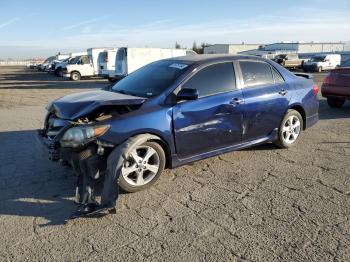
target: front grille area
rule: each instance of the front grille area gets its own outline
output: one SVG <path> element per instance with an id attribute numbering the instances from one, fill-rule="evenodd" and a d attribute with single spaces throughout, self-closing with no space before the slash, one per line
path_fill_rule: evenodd
<path id="1" fill-rule="evenodd" d="M 62 131 L 63 127 L 64 128 L 71 124 L 70 123 L 68 120 L 61 119 L 57 117 L 54 113 L 49 113 L 47 120 L 45 124 L 45 129 L 47 138 L 51 140 L 54 140 L 58 134 Z"/>

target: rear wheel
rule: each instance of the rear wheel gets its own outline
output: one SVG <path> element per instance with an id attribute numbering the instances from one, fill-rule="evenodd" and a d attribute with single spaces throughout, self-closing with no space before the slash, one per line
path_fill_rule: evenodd
<path id="1" fill-rule="evenodd" d="M 282 148 L 288 148 L 294 146 L 301 132 L 303 125 L 303 121 L 302 117 L 298 111 L 291 109 L 289 109 L 283 119 L 279 128 L 278 133 L 278 139 L 273 143 Z"/>
<path id="2" fill-rule="evenodd" d="M 161 174 L 164 169 L 165 165 L 165 155 L 164 151 L 160 145 L 154 142 L 145 142 L 145 143 L 137 147 L 128 153 L 129 156 L 127 160 L 124 161 L 119 180 L 119 186 L 126 192 L 135 192 L 140 191 L 149 187 L 155 183 Z"/>
<path id="3" fill-rule="evenodd" d="M 333 98 L 327 98 L 327 102 L 330 107 L 335 108 L 340 108 L 344 105 L 345 101 L 345 99 Z"/>
<path id="4" fill-rule="evenodd" d="M 81 79 L 81 76 L 79 72 L 72 72 L 71 75 L 70 79 L 74 81 L 77 81 Z"/>

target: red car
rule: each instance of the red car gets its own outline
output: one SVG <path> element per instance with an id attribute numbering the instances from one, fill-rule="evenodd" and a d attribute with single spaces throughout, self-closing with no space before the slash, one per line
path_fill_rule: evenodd
<path id="1" fill-rule="evenodd" d="M 346 100 L 350 100 L 350 59 L 349 61 L 344 62 L 341 66 L 333 70 L 328 74 L 324 80 L 321 91 L 323 97 L 327 98 L 327 102 L 330 107 L 334 107 L 339 108 L 343 106 Z"/>

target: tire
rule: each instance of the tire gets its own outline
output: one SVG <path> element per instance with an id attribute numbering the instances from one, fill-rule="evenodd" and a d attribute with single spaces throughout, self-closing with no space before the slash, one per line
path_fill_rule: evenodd
<path id="1" fill-rule="evenodd" d="M 58 77 L 62 76 L 61 75 L 62 69 L 60 66 L 59 68 L 55 69 L 55 75 Z"/>
<path id="2" fill-rule="evenodd" d="M 108 77 L 108 81 L 112 83 L 116 83 L 117 81 L 117 79 Z"/>
<path id="3" fill-rule="evenodd" d="M 80 73 L 75 71 L 76 72 L 72 72 L 71 75 L 70 79 L 73 81 L 78 81 L 82 78 L 81 77 Z"/>
<path id="4" fill-rule="evenodd" d="M 330 107 L 335 108 L 340 108 L 344 105 L 345 101 L 345 99 L 333 98 L 327 98 L 327 103 Z"/>
<path id="5" fill-rule="evenodd" d="M 289 109 L 285 115 L 280 125 L 278 132 L 278 139 L 273 143 L 276 145 L 281 148 L 287 148 L 291 147 L 295 145 L 300 135 L 303 128 L 303 119 L 299 112 L 295 110 L 291 109 Z"/>
<path id="6" fill-rule="evenodd" d="M 123 165 L 122 172 L 119 178 L 119 185 L 121 189 L 125 192 L 131 193 L 140 191 L 150 187 L 156 182 L 163 171 L 165 167 L 166 160 L 164 151 L 162 147 L 157 143 L 153 142 L 145 142 L 145 143 L 137 147 L 135 151 L 137 155 L 137 157 L 142 159 L 141 166 L 139 162 L 135 160 L 131 155 L 134 155 L 130 153 L 130 157 Z M 142 157 L 147 155 L 148 152 L 153 154 L 146 160 Z M 146 166 L 152 166 L 152 171 L 148 170 Z M 147 161 L 148 165 L 143 165 Z M 135 169 L 135 171 L 131 172 L 129 171 Z M 140 171 L 142 172 L 140 175 Z M 142 177 L 142 179 L 138 178 Z M 139 185 L 136 184 L 139 183 Z"/>

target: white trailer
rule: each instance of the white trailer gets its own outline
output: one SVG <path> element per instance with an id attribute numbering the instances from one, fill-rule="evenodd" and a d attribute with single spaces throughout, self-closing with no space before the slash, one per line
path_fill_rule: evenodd
<path id="1" fill-rule="evenodd" d="M 134 71 L 150 63 L 160 60 L 174 57 L 185 56 L 189 54 L 188 50 L 178 49 L 172 49 L 150 48 L 133 48 L 123 47 L 118 49 L 115 60 L 115 70 L 109 73 L 108 78 L 111 82 L 123 78 Z"/>

